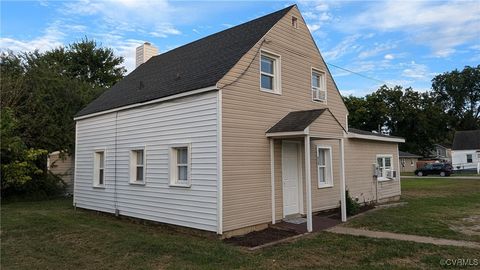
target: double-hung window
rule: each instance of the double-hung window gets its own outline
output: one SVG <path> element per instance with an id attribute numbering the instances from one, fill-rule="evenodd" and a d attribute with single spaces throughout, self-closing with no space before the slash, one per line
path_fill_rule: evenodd
<path id="1" fill-rule="evenodd" d="M 325 146 L 317 145 L 317 163 L 318 185 L 319 188 L 325 187 L 329 187 L 333 186 L 333 181 L 332 158 L 332 150 L 330 146 Z"/>
<path id="2" fill-rule="evenodd" d="M 261 66 L 260 74 L 261 80 L 260 78 L 261 90 L 264 91 L 279 94 L 281 93 L 280 82 L 280 60 L 279 56 L 263 52 L 262 51 L 261 56 L 260 66 Z"/>
<path id="3" fill-rule="evenodd" d="M 170 185 L 175 186 L 190 187 L 191 183 L 190 170 L 191 165 L 190 152 L 190 145 L 179 145 L 170 148 Z"/>
<path id="4" fill-rule="evenodd" d="M 473 163 L 473 155 L 471 154 L 466 154 L 467 163 Z"/>
<path id="5" fill-rule="evenodd" d="M 327 94 L 325 77 L 325 73 L 315 70 L 312 69 L 312 73 L 311 75 L 312 83 L 311 81 L 312 87 L 312 97 L 314 101 L 326 101 L 327 99 Z"/>
<path id="6" fill-rule="evenodd" d="M 392 175 L 391 172 L 393 171 L 392 160 L 392 156 L 390 155 L 378 155 L 377 158 L 377 162 L 378 174 L 377 176 L 379 180 L 387 180 L 392 179 Z"/>
<path id="7" fill-rule="evenodd" d="M 105 178 L 105 152 L 103 151 L 96 151 L 94 155 L 94 183 L 93 183 L 95 187 L 102 187 L 104 186 Z"/>
<path id="8" fill-rule="evenodd" d="M 143 149 L 134 149 L 136 150 L 131 150 L 130 155 L 130 183 L 133 184 L 144 184 L 145 182 L 145 150 Z"/>

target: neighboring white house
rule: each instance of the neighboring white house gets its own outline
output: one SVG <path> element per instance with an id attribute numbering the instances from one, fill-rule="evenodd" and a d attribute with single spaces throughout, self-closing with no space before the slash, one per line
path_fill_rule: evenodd
<path id="1" fill-rule="evenodd" d="M 480 168 L 480 130 L 472 130 L 468 131 L 457 131 L 454 138 L 452 150 L 452 165 L 455 170 L 475 170 L 478 172 Z"/>

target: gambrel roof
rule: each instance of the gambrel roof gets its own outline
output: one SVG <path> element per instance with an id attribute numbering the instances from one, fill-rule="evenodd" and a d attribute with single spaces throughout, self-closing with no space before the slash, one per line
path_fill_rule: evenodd
<path id="1" fill-rule="evenodd" d="M 214 34 L 151 58 L 109 89 L 79 112 L 76 117 L 149 101 L 208 87 L 214 86 L 282 17 L 295 6 L 294 5 L 245 23 Z"/>

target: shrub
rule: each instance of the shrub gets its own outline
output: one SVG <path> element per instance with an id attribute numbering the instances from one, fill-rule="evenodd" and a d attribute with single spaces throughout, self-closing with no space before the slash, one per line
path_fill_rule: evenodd
<path id="1" fill-rule="evenodd" d="M 360 206 L 358 202 L 352 198 L 351 197 L 348 190 L 346 190 L 346 207 L 347 215 L 350 216 L 354 215 L 357 213 L 358 213 Z"/>

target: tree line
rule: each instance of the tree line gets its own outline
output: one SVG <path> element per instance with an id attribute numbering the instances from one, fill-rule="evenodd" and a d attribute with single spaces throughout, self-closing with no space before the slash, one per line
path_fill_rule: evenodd
<path id="1" fill-rule="evenodd" d="M 474 130 L 480 128 L 480 65 L 473 67 L 467 66 L 461 71 L 455 70 L 435 76 L 432 80 L 432 86 L 430 90 L 425 92 L 420 92 L 410 88 L 404 89 L 400 86 L 389 87 L 384 85 L 374 92 L 363 97 L 348 96 L 343 98 L 349 111 L 349 126 L 369 131 L 386 132 L 392 135 L 406 138 L 406 143 L 400 145 L 400 150 L 422 155 L 427 157 L 435 144 L 451 144 L 455 131 L 464 130 Z"/>
<path id="2" fill-rule="evenodd" d="M 113 49 L 103 47 L 92 40 L 86 38 L 78 42 L 44 52 L 0 52 L 0 68 L 1 80 L 0 91 L 1 121 L 0 125 L 1 147 L 1 186 L 2 196 L 13 194 L 41 194 L 48 196 L 58 192 L 61 188 L 61 181 L 48 173 L 46 166 L 46 153 L 60 150 L 65 154 L 74 153 L 75 131 L 74 115 L 103 92 L 124 77 L 126 71 L 123 65 L 124 59 L 114 54 Z M 349 126 L 369 131 L 383 129 L 394 135 L 406 138 L 406 143 L 399 147 L 404 150 L 425 155 L 435 143 L 451 142 L 455 130 L 479 129 L 480 125 L 480 65 L 476 67 L 466 67 L 461 71 L 456 70 L 436 76 L 433 80 L 431 92 L 418 92 L 411 88 L 404 89 L 400 86 L 391 87 L 383 86 L 371 94 L 361 97 L 347 96 L 344 100 L 349 110 Z"/>
<path id="3" fill-rule="evenodd" d="M 0 92 L 1 120 L 1 183 L 2 195 L 25 193 L 47 193 L 46 195 L 57 192 L 61 189 L 60 179 L 48 174 L 46 167 L 46 157 L 47 153 L 59 150 L 66 154 L 74 152 L 75 125 L 73 118 L 76 113 L 99 95 L 107 88 L 113 85 L 123 77 L 126 71 L 122 64 L 124 59 L 114 54 L 112 49 L 99 46 L 95 41 L 86 39 L 42 53 L 37 51 L 16 53 L 9 51 L 1 53 L 0 58 L 1 87 Z"/>

